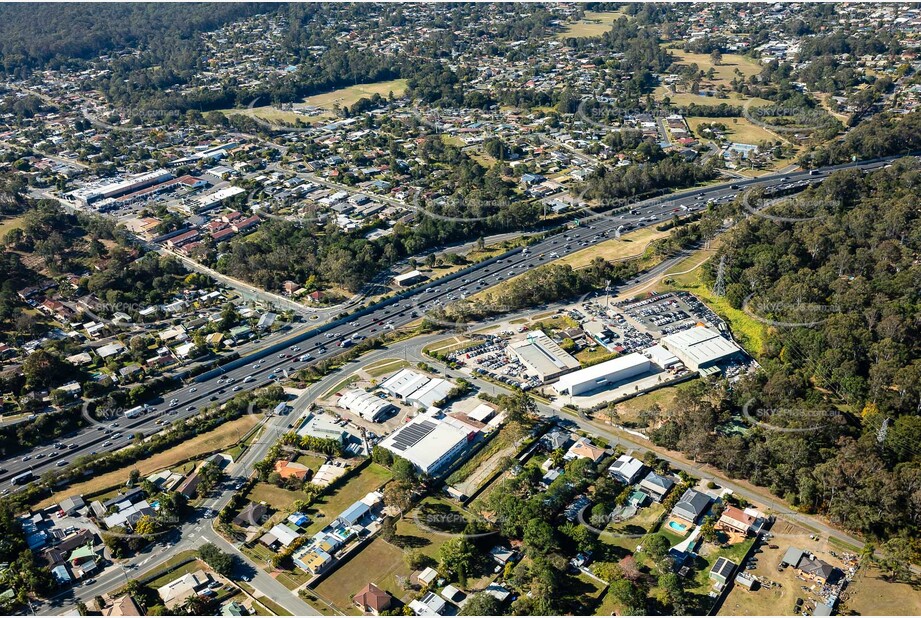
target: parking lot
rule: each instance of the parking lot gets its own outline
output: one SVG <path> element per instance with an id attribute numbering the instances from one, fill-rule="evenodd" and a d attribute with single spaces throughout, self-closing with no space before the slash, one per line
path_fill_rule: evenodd
<path id="1" fill-rule="evenodd" d="M 629 319 L 654 336 L 662 336 L 688 329 L 699 323 L 718 328 L 721 322 L 720 318 L 689 292 L 663 292 L 638 301 L 621 301 L 616 305 Z"/>

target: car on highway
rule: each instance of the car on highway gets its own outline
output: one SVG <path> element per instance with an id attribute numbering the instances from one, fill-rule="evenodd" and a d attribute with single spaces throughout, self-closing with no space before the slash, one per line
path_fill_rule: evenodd
<path id="1" fill-rule="evenodd" d="M 63 467 L 69 464 L 68 463 L 66 460 L 63 460 L 56 463 L 56 467 Z"/>
<path id="2" fill-rule="evenodd" d="M 23 457 L 21 461 L 23 462 L 27 462 L 27 461 L 31 460 L 31 456 L 27 455 Z"/>
<path id="3" fill-rule="evenodd" d="M 108 447 L 112 446 L 113 443 L 111 441 L 107 441 L 103 443 L 102 446 L 107 448 Z"/>
<path id="4" fill-rule="evenodd" d="M 193 405 L 191 405 L 186 408 L 187 409 L 185 410 L 190 412 L 195 410 L 195 406 Z"/>
<path id="5" fill-rule="evenodd" d="M 193 393 L 197 392 L 197 387 L 193 387 L 189 389 L 189 393 Z"/>
<path id="6" fill-rule="evenodd" d="M 241 385 L 236 385 L 238 386 L 233 387 L 232 391 L 235 392 L 241 391 L 242 387 Z"/>

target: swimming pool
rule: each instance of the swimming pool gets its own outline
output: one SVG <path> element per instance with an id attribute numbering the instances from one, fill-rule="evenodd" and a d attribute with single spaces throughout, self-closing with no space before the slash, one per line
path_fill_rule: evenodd
<path id="1" fill-rule="evenodd" d="M 675 531 L 679 532 L 683 532 L 687 530 L 687 525 L 683 524 L 673 521 L 669 521 L 668 527 Z"/>

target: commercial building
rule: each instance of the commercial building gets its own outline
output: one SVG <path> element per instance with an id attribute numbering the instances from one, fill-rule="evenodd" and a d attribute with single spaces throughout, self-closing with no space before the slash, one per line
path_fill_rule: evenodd
<path id="1" fill-rule="evenodd" d="M 406 398 L 406 402 L 419 408 L 426 409 L 435 405 L 446 398 L 455 386 L 450 381 L 440 378 L 434 378 L 418 389 Z"/>
<path id="2" fill-rule="evenodd" d="M 68 195 L 84 206 L 89 206 L 97 202 L 135 192 L 141 189 L 173 179 L 173 174 L 163 168 L 150 172 L 126 177 L 118 181 L 94 186 L 87 187 L 70 192 Z"/>
<path id="3" fill-rule="evenodd" d="M 529 332 L 525 339 L 509 345 L 508 349 L 526 368 L 527 372 L 535 376 L 543 382 L 547 382 L 580 367 L 578 360 L 564 350 L 553 340 L 540 330 Z"/>
<path id="4" fill-rule="evenodd" d="M 705 327 L 694 327 L 662 338 L 661 345 L 674 354 L 691 370 L 706 373 L 712 373 L 718 363 L 743 355 L 741 349 L 734 343 L 717 332 Z"/>
<path id="5" fill-rule="evenodd" d="M 343 444 L 348 440 L 348 433 L 330 417 L 323 415 L 312 416 L 296 431 L 297 435 L 303 437 L 308 436 L 321 439 L 331 439 Z"/>
<path id="6" fill-rule="evenodd" d="M 602 389 L 609 388 L 624 380 L 649 371 L 651 366 L 651 361 L 640 353 L 631 353 L 564 376 L 552 387 L 560 394 L 579 395 Z"/>
<path id="7" fill-rule="evenodd" d="M 424 386 L 429 382 L 429 378 L 417 372 L 410 369 L 402 369 L 386 380 L 380 385 L 381 389 L 393 396 L 405 401 L 411 395 Z"/>
<path id="8" fill-rule="evenodd" d="M 364 419 L 373 422 L 379 422 L 389 414 L 398 410 L 395 406 L 371 393 L 358 389 L 352 389 L 347 391 L 342 395 L 337 403 L 338 407 L 350 411 Z"/>
<path id="9" fill-rule="evenodd" d="M 476 433 L 461 428 L 445 422 L 436 416 L 427 414 L 418 416 L 410 422 L 389 435 L 380 445 L 394 454 L 409 461 L 423 474 L 434 475 L 456 459 L 460 454 L 475 437 Z"/>
<path id="10" fill-rule="evenodd" d="M 213 209 L 232 197 L 242 194 L 246 191 L 242 187 L 229 186 L 210 194 L 202 196 L 195 201 L 192 209 L 197 213 L 204 212 Z"/>

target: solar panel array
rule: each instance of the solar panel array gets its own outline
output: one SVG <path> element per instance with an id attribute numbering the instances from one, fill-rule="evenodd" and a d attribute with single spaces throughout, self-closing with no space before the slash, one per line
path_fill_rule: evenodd
<path id="1" fill-rule="evenodd" d="M 413 446 L 435 430 L 436 424 L 428 420 L 424 420 L 417 423 L 411 424 L 403 428 L 398 434 L 393 437 L 392 446 L 400 451 L 404 451 Z"/>

